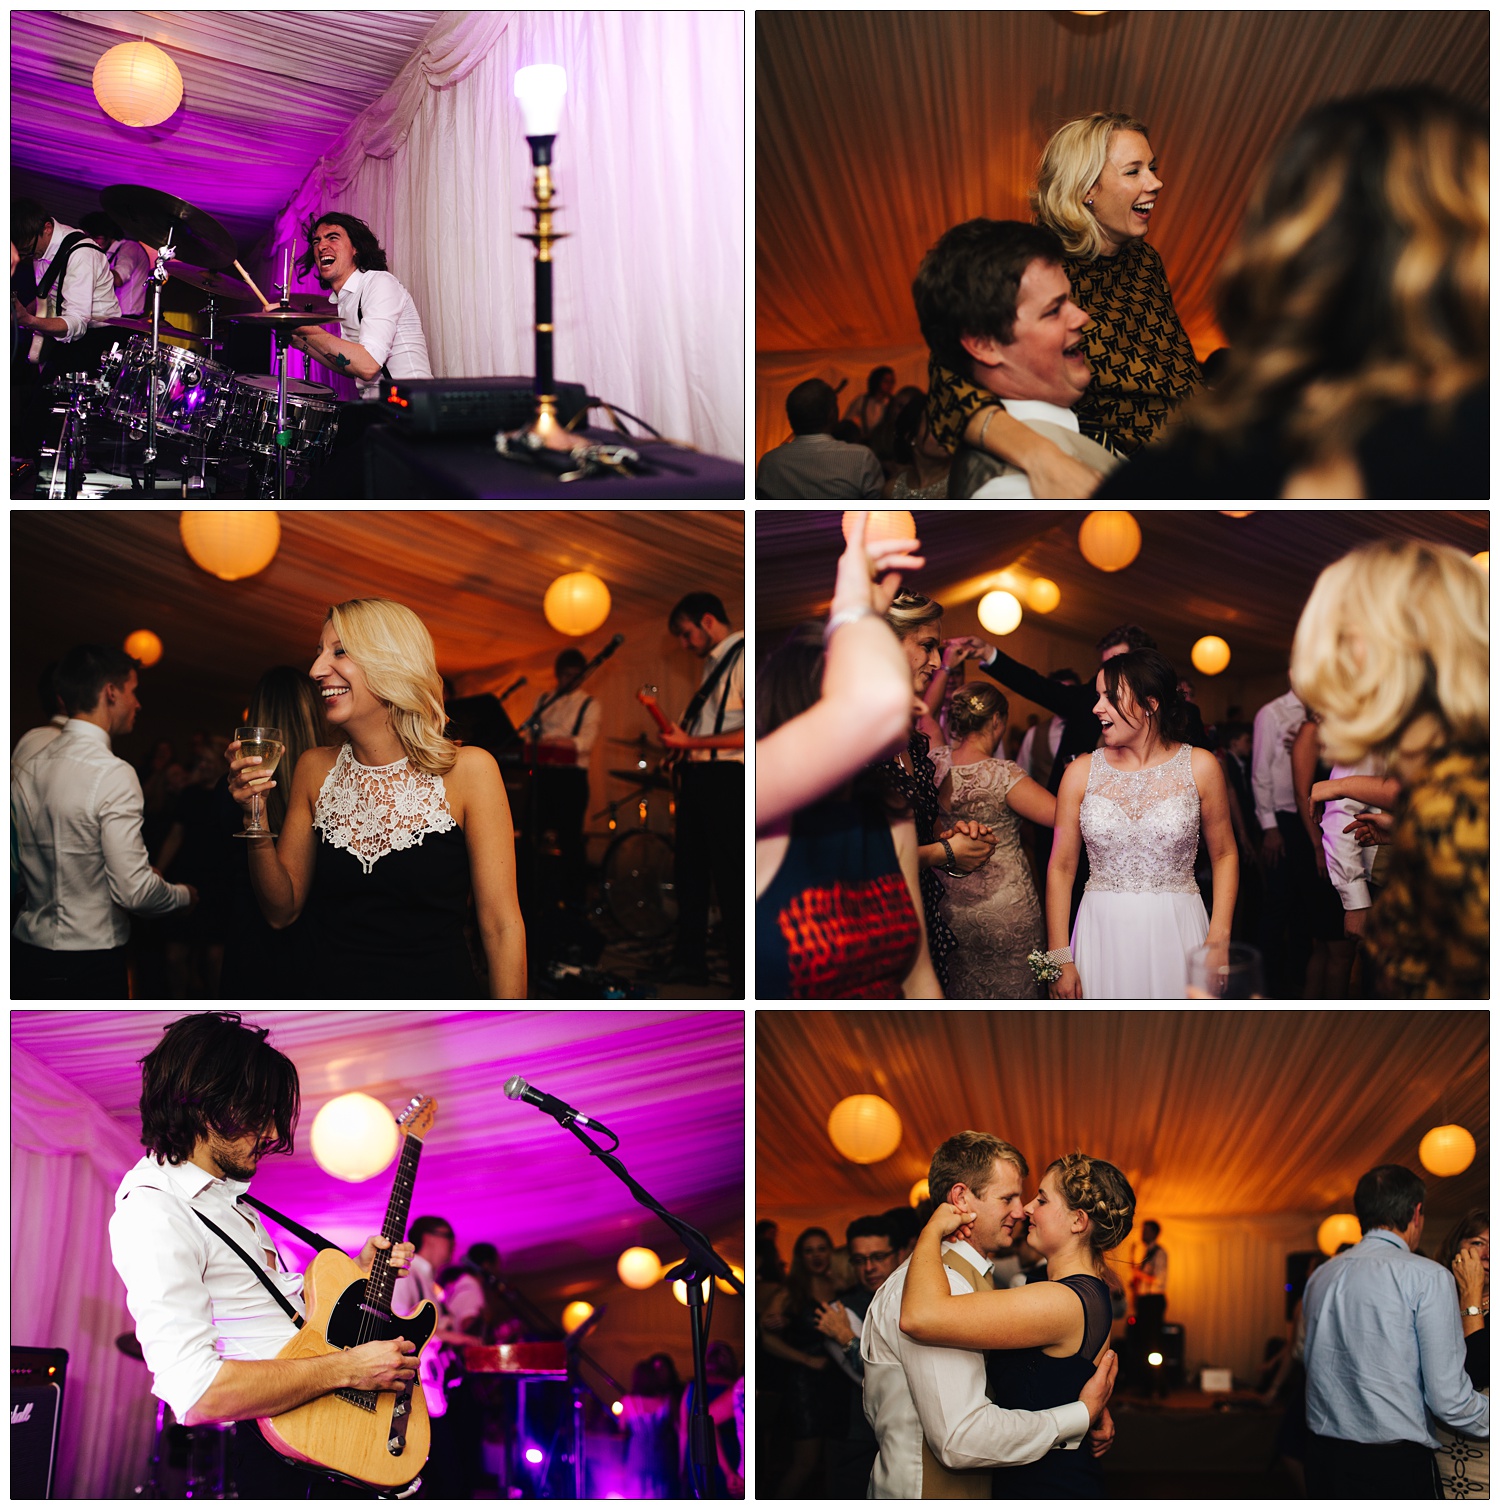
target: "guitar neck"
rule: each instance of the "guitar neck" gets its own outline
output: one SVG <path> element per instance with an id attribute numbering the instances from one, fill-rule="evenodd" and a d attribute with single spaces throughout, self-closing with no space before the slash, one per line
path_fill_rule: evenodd
<path id="1" fill-rule="evenodd" d="M 406 1231 L 418 1162 L 422 1149 L 422 1139 L 407 1133 L 381 1232 L 393 1245 L 402 1241 Z M 366 1287 L 367 1302 L 383 1311 L 390 1311 L 396 1272 L 388 1266 L 388 1249 L 377 1253 Z"/>

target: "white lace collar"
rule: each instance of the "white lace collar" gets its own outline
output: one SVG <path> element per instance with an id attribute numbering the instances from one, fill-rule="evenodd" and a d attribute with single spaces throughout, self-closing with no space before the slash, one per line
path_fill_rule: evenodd
<path id="1" fill-rule="evenodd" d="M 322 785 L 315 805 L 314 826 L 331 846 L 345 850 L 360 861 L 367 875 L 384 855 L 421 844 L 426 835 L 447 832 L 457 826 L 447 802 L 443 778 L 410 766 L 406 757 L 384 766 L 368 767 L 354 759 L 351 746 L 345 744 Z"/>

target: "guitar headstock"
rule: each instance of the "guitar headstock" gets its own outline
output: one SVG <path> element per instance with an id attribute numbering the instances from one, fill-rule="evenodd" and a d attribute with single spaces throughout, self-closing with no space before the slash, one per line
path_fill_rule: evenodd
<path id="1" fill-rule="evenodd" d="M 407 1135 L 421 1138 L 425 1136 L 435 1121 L 438 1104 L 434 1098 L 421 1096 L 412 1098 L 403 1112 L 396 1120 L 397 1124 Z"/>
<path id="2" fill-rule="evenodd" d="M 656 684 L 645 684 L 636 693 L 637 699 L 648 706 L 656 699 L 658 690 Z"/>

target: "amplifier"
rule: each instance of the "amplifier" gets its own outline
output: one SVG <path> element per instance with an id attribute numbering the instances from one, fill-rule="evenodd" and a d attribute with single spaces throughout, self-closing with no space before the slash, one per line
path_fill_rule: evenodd
<path id="1" fill-rule="evenodd" d="M 11 1499 L 52 1498 L 64 1382 L 68 1355 L 65 1350 L 12 1347 L 10 1409 Z"/>
<path id="2" fill-rule="evenodd" d="M 381 382 L 381 403 L 394 424 L 412 434 L 475 434 L 520 429 L 529 423 L 535 412 L 534 380 L 529 377 L 495 377 L 404 379 Z M 587 390 L 577 383 L 555 382 L 558 421 L 565 425 L 587 406 Z"/>

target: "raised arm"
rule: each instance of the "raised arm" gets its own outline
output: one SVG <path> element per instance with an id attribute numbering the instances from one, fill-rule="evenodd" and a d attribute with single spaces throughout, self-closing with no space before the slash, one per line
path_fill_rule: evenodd
<path id="1" fill-rule="evenodd" d="M 756 742 L 756 829 L 763 832 L 789 820 L 793 813 L 842 786 L 865 767 L 901 745 L 909 728 L 913 699 L 911 672 L 898 640 L 882 617 L 900 586 L 900 573 L 922 567 L 918 540 L 880 541 L 867 548 L 864 539 L 867 514 L 857 511 L 845 551 L 840 559 L 829 623 L 838 622 L 828 639 L 820 700 L 815 705 Z"/>
<path id="2" fill-rule="evenodd" d="M 1008 1289 L 956 1295 L 951 1292 L 941 1254 L 941 1241 L 963 1227 L 970 1218 L 945 1202 L 938 1207 L 919 1238 L 910 1261 L 902 1296 L 900 1326 L 903 1333 L 924 1344 L 975 1350 L 992 1348 L 1011 1349 L 1052 1345 L 1065 1338 L 1078 1327 L 1080 1302 L 1065 1286 L 1044 1283 L 1013 1290 Z"/>

